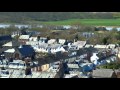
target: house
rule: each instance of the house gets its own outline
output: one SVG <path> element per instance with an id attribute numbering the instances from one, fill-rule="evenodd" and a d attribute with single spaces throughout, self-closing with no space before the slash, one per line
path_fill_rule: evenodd
<path id="1" fill-rule="evenodd" d="M 9 35 L 3 35 L 5 36 L 0 36 L 0 41 L 11 41 L 12 39 L 13 38 Z"/>
<path id="2" fill-rule="evenodd" d="M 39 45 L 39 42 L 37 41 L 28 41 L 27 40 L 26 45 L 36 46 L 34 45 Z"/>
<path id="3" fill-rule="evenodd" d="M 17 40 L 13 40 L 9 42 L 8 42 L 1 46 L 5 47 L 9 47 L 10 49 L 10 47 L 14 48 L 19 46 L 20 44 Z"/>
<path id="4" fill-rule="evenodd" d="M 40 32 L 36 31 L 27 31 L 29 30 L 26 31 L 27 35 L 34 36 L 41 34 Z"/>
<path id="5" fill-rule="evenodd" d="M 95 69 L 97 70 L 93 70 L 93 72 L 92 77 L 95 78 L 117 78 L 117 76 L 114 70 L 110 69 Z"/>
<path id="6" fill-rule="evenodd" d="M 60 61 L 54 62 L 49 62 L 51 61 L 47 59 L 44 61 L 45 60 L 40 61 L 42 62 L 41 64 L 39 60 L 38 63 L 38 65 L 33 67 L 32 68 L 32 73 L 34 74 L 36 72 L 40 72 L 41 73 L 46 72 L 53 73 L 57 74 L 55 76 L 55 78 L 59 78 L 64 76 L 63 75 L 64 72 L 62 63 Z M 39 75 L 35 76 L 33 77 L 38 77 Z M 48 62 L 47 63 L 47 61 L 48 61 Z M 43 62 L 44 62 L 44 63 L 43 64 Z"/>
<path id="7" fill-rule="evenodd" d="M 15 69 L 26 69 L 26 66 L 24 61 L 20 60 L 13 60 L 13 62 L 9 62 L 8 68 Z"/>
<path id="8" fill-rule="evenodd" d="M 114 49 L 116 46 L 115 44 L 110 44 L 109 43 L 108 48 Z"/>
<path id="9" fill-rule="evenodd" d="M 39 42 L 44 43 L 48 43 L 48 42 L 47 38 L 43 37 L 40 37 L 40 38 Z"/>
<path id="10" fill-rule="evenodd" d="M 95 70 L 94 64 L 92 63 L 82 63 L 78 65 L 81 67 L 81 68 L 83 72 L 91 72 L 94 68 Z"/>
<path id="11" fill-rule="evenodd" d="M 39 72 L 39 76 L 36 78 L 58 78 L 56 75 L 56 73 L 52 72 Z"/>
<path id="12" fill-rule="evenodd" d="M 61 61 L 57 61 L 57 62 L 52 63 L 52 66 L 50 63 L 50 69 L 49 67 L 48 72 L 56 72 L 56 78 L 60 78 L 63 77 L 64 73 L 63 63 Z"/>
<path id="13" fill-rule="evenodd" d="M 64 39 L 59 39 L 59 43 L 63 45 L 64 44 L 66 40 Z"/>
<path id="14" fill-rule="evenodd" d="M 79 72 L 80 70 L 79 66 L 77 65 L 79 64 L 67 64 L 67 72 L 71 73 L 74 72 Z"/>
<path id="15" fill-rule="evenodd" d="M 40 53 L 38 52 L 46 53 L 51 53 L 56 54 L 58 52 L 65 52 L 67 50 L 67 46 L 63 46 L 59 44 L 53 44 L 49 45 L 46 43 L 42 43 L 37 45 L 31 46 L 34 48 L 35 52 L 36 52 Z"/>
<path id="16" fill-rule="evenodd" d="M 38 41 L 37 38 L 38 37 L 31 37 L 30 36 L 29 41 Z"/>
<path id="17" fill-rule="evenodd" d="M 83 32 L 82 35 L 83 36 L 87 38 L 90 38 L 94 36 L 94 33 L 90 32 Z"/>
<path id="18" fill-rule="evenodd" d="M 19 30 L 17 31 L 15 31 L 11 33 L 11 37 L 19 36 L 21 33 Z"/>
<path id="19" fill-rule="evenodd" d="M 7 70 L 0 70 L 0 78 L 9 78 L 10 76 L 9 71 Z"/>
<path id="20" fill-rule="evenodd" d="M 29 41 L 30 36 L 28 35 L 20 35 L 19 40 L 18 40 L 21 44 L 25 45 L 27 41 Z"/>
<path id="21" fill-rule="evenodd" d="M 1 53 L 5 55 L 5 58 L 9 58 L 14 56 L 13 55 L 15 51 L 16 48 L 20 45 L 18 41 L 14 40 L 13 40 L 9 42 L 8 42 L 3 45 L 2 44 Z"/>
<path id="22" fill-rule="evenodd" d="M 85 48 L 89 48 L 95 46 L 91 44 L 87 44 L 86 43 Z"/>
<path id="23" fill-rule="evenodd" d="M 50 39 L 49 41 L 48 39 L 48 44 L 53 44 L 57 41 L 54 39 Z"/>
<path id="24" fill-rule="evenodd" d="M 18 77 L 22 74 L 22 70 L 20 70 L 14 69 L 12 73 L 9 78 L 20 78 Z"/>
<path id="25" fill-rule="evenodd" d="M 66 74 L 65 73 L 64 78 L 78 78 L 78 75 L 76 74 Z"/>
<path id="26" fill-rule="evenodd" d="M 61 52 L 59 51 L 64 52 L 66 51 L 66 48 L 63 46 L 59 44 L 53 44 L 47 48 L 50 48 L 51 53 Z"/>
<path id="27" fill-rule="evenodd" d="M 0 46 L 10 41 L 12 41 L 12 39 L 11 35 L 3 35 L 5 36 L 0 36 Z"/>
<path id="28" fill-rule="evenodd" d="M 23 58 L 30 57 L 32 60 L 34 58 L 35 54 L 35 52 L 33 48 L 29 45 L 20 45 L 20 47 L 16 49 L 15 54 L 14 52 L 14 57 L 17 59 L 21 59 L 22 61 Z"/>
<path id="29" fill-rule="evenodd" d="M 47 52 L 47 50 L 48 44 L 44 43 L 40 43 L 42 44 L 31 46 L 34 48 L 35 52 Z"/>
<path id="30" fill-rule="evenodd" d="M 102 49 L 100 48 L 105 49 L 109 47 L 106 45 L 95 45 L 94 48 L 100 49 Z"/>
<path id="31" fill-rule="evenodd" d="M 78 50 L 79 49 L 78 46 L 74 45 L 70 45 L 69 48 L 69 50 Z"/>
<path id="32" fill-rule="evenodd" d="M 32 75 L 31 79 L 32 78 L 42 78 L 42 77 L 45 78 L 45 76 L 49 73 L 45 72 L 44 73 L 44 74 L 41 72 L 34 72 L 33 70 Z M 46 74 L 45 75 L 45 73 L 46 73 Z M 44 77 L 43 76 L 44 75 Z"/>
<path id="33" fill-rule="evenodd" d="M 81 72 L 73 72 L 75 73 L 66 74 L 65 73 L 63 78 L 89 78 L 89 76 L 84 74 Z"/>
<path id="34" fill-rule="evenodd" d="M 14 56 L 15 50 L 14 48 L 10 48 L 12 49 L 8 49 L 4 51 L 5 58 L 9 59 L 10 58 Z"/>
<path id="35" fill-rule="evenodd" d="M 92 55 L 90 59 L 92 63 L 98 60 L 99 58 L 97 55 L 97 53 L 93 53 L 93 57 Z"/>
<path id="36" fill-rule="evenodd" d="M 38 65 L 37 66 L 39 66 L 39 68 L 42 68 L 42 66 L 45 67 L 45 68 L 43 68 L 43 71 L 45 69 L 45 70 L 49 69 L 49 67 L 51 67 L 52 64 L 54 64 L 55 62 L 60 61 L 62 59 L 61 55 L 59 55 L 59 57 L 56 57 L 55 55 L 52 54 L 49 54 L 46 56 L 43 57 L 43 56 L 40 56 L 38 58 L 36 58 L 36 61 L 38 61 Z M 50 64 L 48 65 L 48 64 Z M 46 69 L 46 68 L 48 68 Z M 41 69 L 40 69 L 41 70 Z"/>
<path id="37" fill-rule="evenodd" d="M 0 60 L 0 67 L 8 68 L 8 60 L 6 59 L 2 59 L 4 60 Z"/>
<path id="38" fill-rule="evenodd" d="M 75 45 L 79 48 L 83 48 L 86 44 L 86 41 L 76 41 L 78 42 L 74 42 L 73 45 Z"/>
<path id="39" fill-rule="evenodd" d="M 120 78 L 120 70 L 118 69 L 119 70 L 115 70 L 115 72 L 117 76 L 117 78 Z"/>

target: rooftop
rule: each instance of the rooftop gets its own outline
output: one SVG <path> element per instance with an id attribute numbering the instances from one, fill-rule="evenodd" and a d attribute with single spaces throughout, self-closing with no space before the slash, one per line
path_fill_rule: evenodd
<path id="1" fill-rule="evenodd" d="M 93 70 L 93 77 L 98 78 L 111 78 L 114 72 L 112 69 L 96 69 L 98 70 Z"/>
<path id="2" fill-rule="evenodd" d="M 29 39 L 29 35 L 22 35 L 18 38 L 21 39 Z"/>
<path id="3" fill-rule="evenodd" d="M 22 45 L 22 47 L 17 49 L 19 50 L 19 51 L 23 56 L 27 57 L 25 56 L 30 56 L 35 54 L 34 50 L 31 46 L 27 45 Z"/>
<path id="4" fill-rule="evenodd" d="M 67 64 L 68 68 L 79 68 L 78 64 Z"/>
<path id="5" fill-rule="evenodd" d="M 87 41 L 76 41 L 78 42 L 74 42 L 73 44 L 81 47 L 85 46 L 86 42 Z"/>

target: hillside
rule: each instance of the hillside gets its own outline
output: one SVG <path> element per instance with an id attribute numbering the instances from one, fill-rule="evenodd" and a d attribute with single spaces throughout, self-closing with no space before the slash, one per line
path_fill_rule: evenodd
<path id="1" fill-rule="evenodd" d="M 114 16 L 114 13 L 109 13 L 101 12 L 102 13 L 98 12 L 0 12 L 0 23 L 8 23 L 6 22 L 11 23 L 27 23 L 28 21 L 32 22 L 33 21 L 57 21 L 61 20 L 76 19 L 114 19 L 115 17 L 119 17 L 119 14 L 116 14 L 116 12 Z"/>

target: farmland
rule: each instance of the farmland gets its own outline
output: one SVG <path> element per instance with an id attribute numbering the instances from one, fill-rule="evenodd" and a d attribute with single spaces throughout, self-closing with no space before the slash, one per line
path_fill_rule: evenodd
<path id="1" fill-rule="evenodd" d="M 75 25 L 75 24 L 92 25 L 92 26 L 120 26 L 120 19 L 69 19 L 69 20 L 63 20 L 63 21 L 47 21 L 47 22 L 37 22 L 37 23 L 47 24 L 47 25 Z M 36 21 L 35 22 L 36 22 Z"/>

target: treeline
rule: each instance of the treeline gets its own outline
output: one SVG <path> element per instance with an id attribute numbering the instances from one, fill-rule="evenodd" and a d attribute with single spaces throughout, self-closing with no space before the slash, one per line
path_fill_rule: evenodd
<path id="1" fill-rule="evenodd" d="M 0 12 L 0 23 L 6 22 L 21 23 L 27 23 L 27 21 L 57 21 L 61 20 L 74 19 L 113 19 L 114 17 L 113 13 L 104 13 L 96 12 L 98 13 L 86 12 Z"/>

